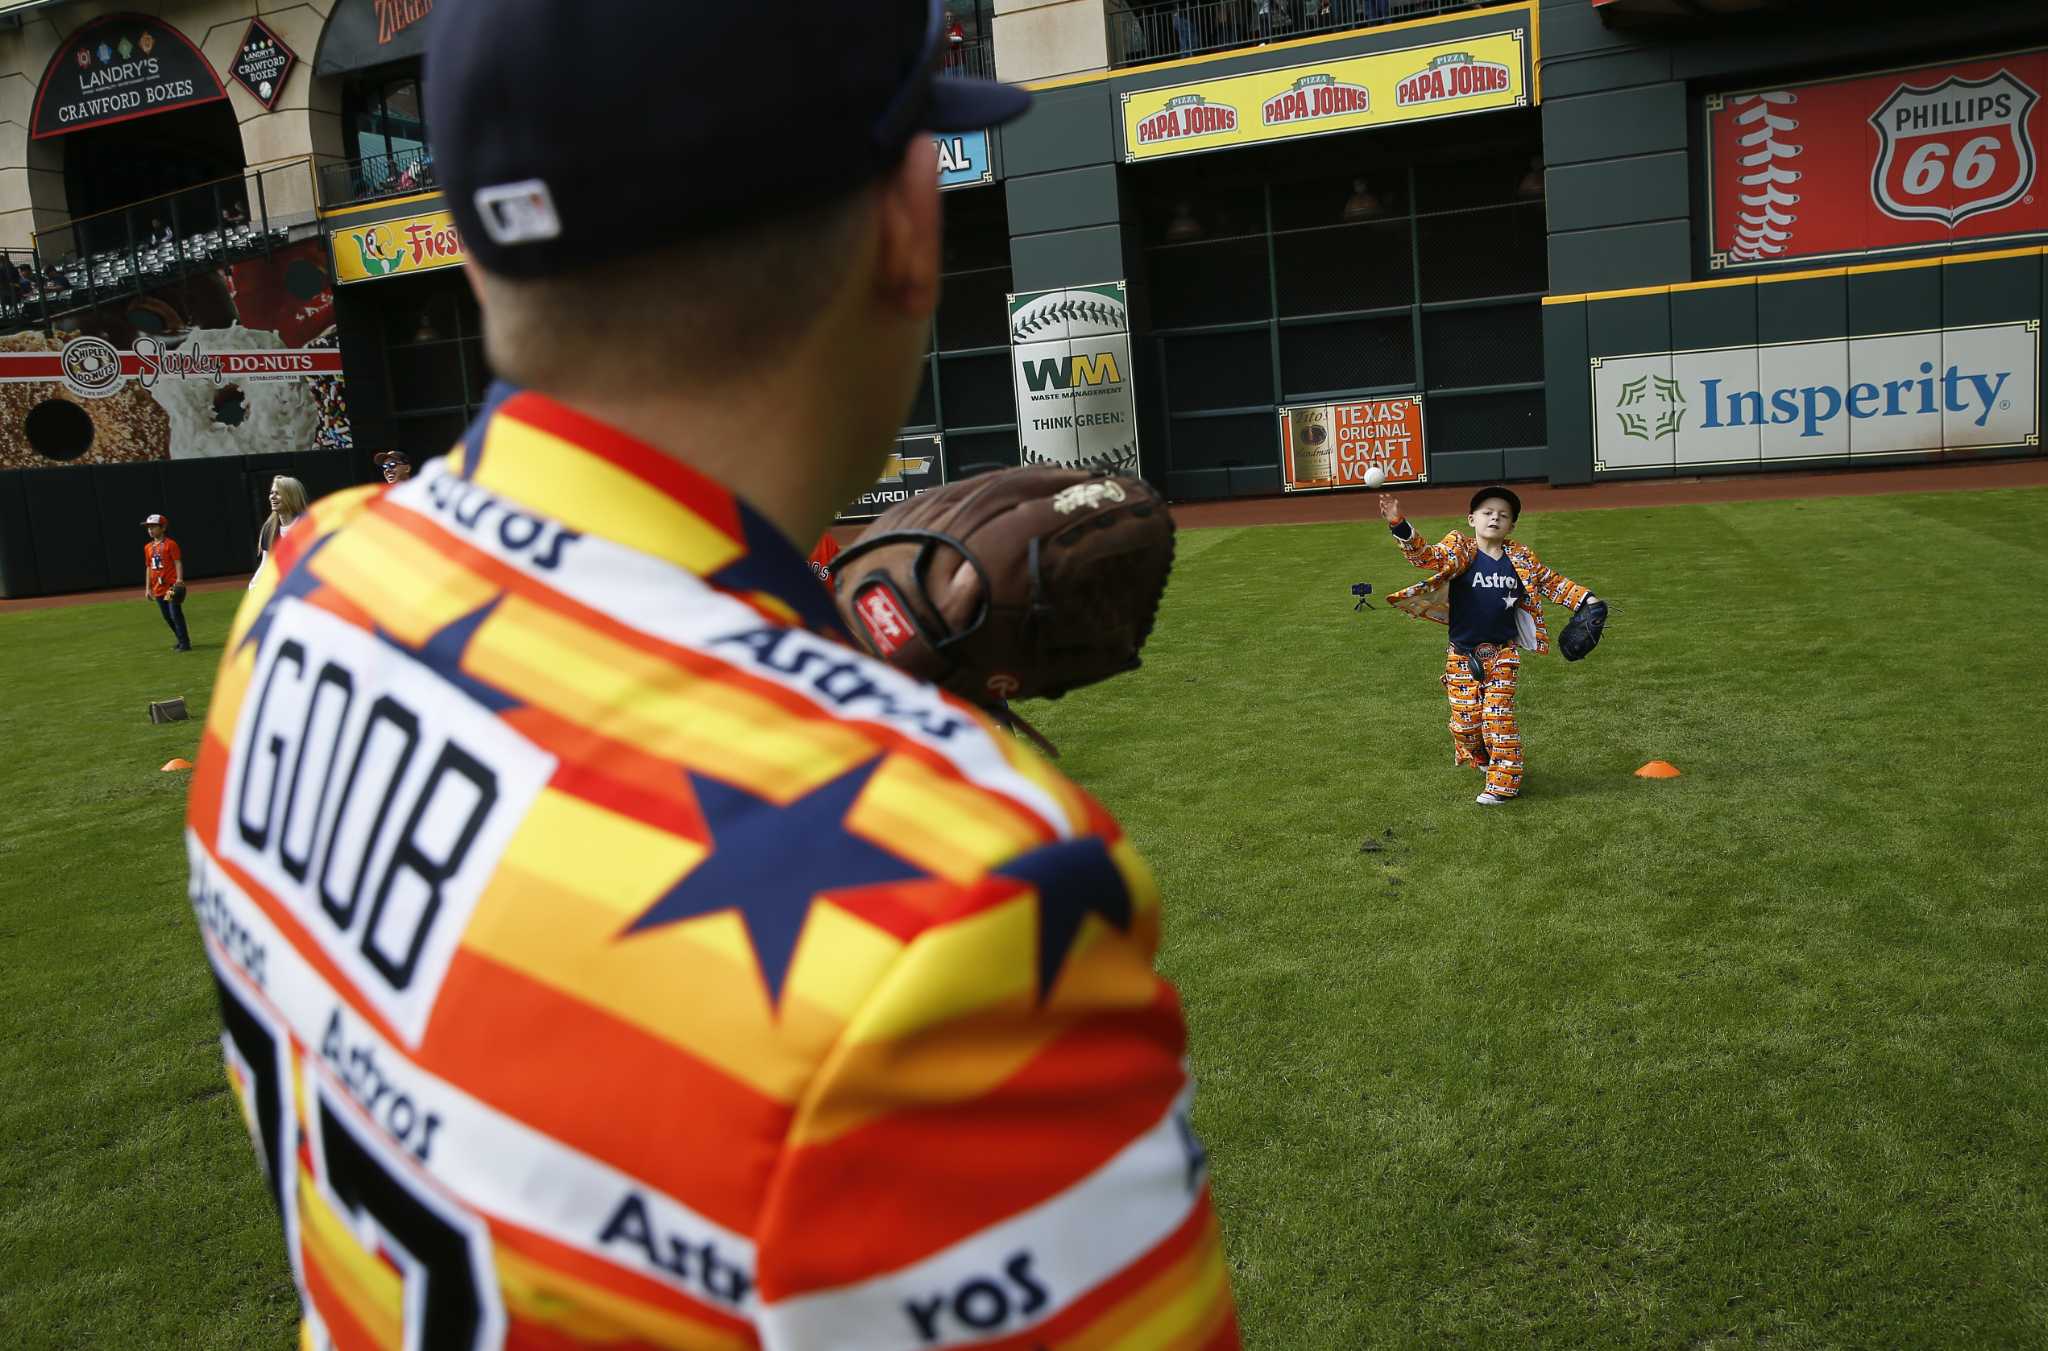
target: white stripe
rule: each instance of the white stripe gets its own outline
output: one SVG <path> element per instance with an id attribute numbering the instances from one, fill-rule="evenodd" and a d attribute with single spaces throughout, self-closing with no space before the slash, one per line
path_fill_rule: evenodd
<path id="1" fill-rule="evenodd" d="M 783 631 L 769 660 L 731 638 L 768 629 L 770 623 L 742 601 L 718 591 L 688 570 L 600 538 L 575 536 L 553 521 L 463 480 L 437 459 L 387 494 L 385 501 L 410 511 L 549 588 L 649 636 L 698 652 L 786 690 L 838 719 L 877 722 L 948 759 L 971 783 L 1025 806 L 1062 840 L 1077 833 L 1057 799 L 1009 764 L 985 728 L 934 688 L 860 652 L 797 629 Z"/>
<path id="2" fill-rule="evenodd" d="M 1019 1333 L 1055 1317 L 1169 1237 L 1202 1201 L 1205 1172 L 1191 1150 L 1193 1135 L 1185 1117 L 1194 1092 L 1191 1081 L 1160 1120 L 1097 1171 L 1064 1192 L 931 1257 L 874 1280 L 775 1302 L 762 1309 L 760 1326 L 768 1346 L 832 1347 L 836 1351 L 898 1351 L 905 1347 L 952 1347 Z"/>
<path id="3" fill-rule="evenodd" d="M 464 1205 L 666 1284 L 710 1305 L 748 1316 L 756 1309 L 754 1243 L 604 1162 L 582 1153 L 475 1099 L 452 1084 L 416 1066 L 352 1011 L 188 830 L 190 893 L 215 971 L 284 1022 L 336 1095 L 352 1099 L 414 1169 Z M 658 1262 L 672 1251 L 671 1238 L 695 1251 L 680 1273 Z M 632 1236 L 645 1231 L 655 1246 L 654 1257 Z M 624 1236 L 599 1242 L 609 1227 L 620 1227 Z M 717 1263 L 702 1260 L 706 1243 L 713 1245 Z M 502 1054 L 517 1057 L 518 1045 L 506 1044 Z"/>

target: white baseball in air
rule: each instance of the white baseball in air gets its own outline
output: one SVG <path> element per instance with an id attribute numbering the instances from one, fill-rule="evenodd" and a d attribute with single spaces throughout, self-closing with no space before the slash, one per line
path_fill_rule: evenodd
<path id="1" fill-rule="evenodd" d="M 1364 476 L 1365 485 L 1369 488 L 1375 489 L 1379 488 L 1385 483 L 1387 475 L 1384 468 L 1374 464 L 1366 470 Z"/>

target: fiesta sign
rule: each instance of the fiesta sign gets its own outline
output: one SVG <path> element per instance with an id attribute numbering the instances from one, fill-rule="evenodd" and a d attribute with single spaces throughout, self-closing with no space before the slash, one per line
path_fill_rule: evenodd
<path id="1" fill-rule="evenodd" d="M 1595 469 L 1608 470 L 1669 465 L 1722 465 L 1834 456 L 1878 456 L 2039 444 L 2040 324 L 2028 321 L 1827 341 L 1709 349 L 1594 359 Z"/>
<path id="2" fill-rule="evenodd" d="M 450 213 L 437 213 L 338 229 L 332 236 L 336 279 L 343 284 L 404 274 L 408 275 L 466 263 L 466 253 Z"/>

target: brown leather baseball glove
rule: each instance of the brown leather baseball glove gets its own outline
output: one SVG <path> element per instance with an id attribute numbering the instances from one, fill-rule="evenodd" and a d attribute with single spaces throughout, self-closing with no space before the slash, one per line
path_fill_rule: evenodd
<path id="1" fill-rule="evenodd" d="M 1052 697 L 1137 667 L 1173 562 L 1174 524 L 1164 500 L 1141 478 L 1051 467 L 1027 467 L 986 473 L 926 492 L 883 513 L 832 565 L 836 601 L 848 627 L 878 658 L 985 707 L 1013 699 Z"/>

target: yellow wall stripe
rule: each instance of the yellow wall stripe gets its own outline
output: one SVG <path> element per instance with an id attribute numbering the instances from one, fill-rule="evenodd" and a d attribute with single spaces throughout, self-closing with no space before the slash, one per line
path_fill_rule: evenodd
<path id="1" fill-rule="evenodd" d="M 2048 246 L 2031 246 L 1977 253 L 1816 269 L 1573 294 L 1546 296 L 1541 303 L 1547 306 L 1640 296 L 1865 274 L 1921 268 L 1960 265 L 2048 254 Z"/>

